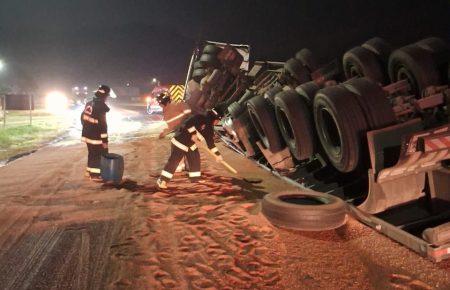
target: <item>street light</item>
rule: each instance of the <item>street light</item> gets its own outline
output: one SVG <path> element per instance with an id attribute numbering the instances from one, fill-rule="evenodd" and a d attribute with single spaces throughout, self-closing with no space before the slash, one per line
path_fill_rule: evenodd
<path id="1" fill-rule="evenodd" d="M 152 84 L 158 86 L 160 85 L 160 81 L 156 78 L 153 78 L 152 80 Z"/>
<path id="2" fill-rule="evenodd" d="M 5 67 L 3 60 L 0 59 L 0 71 L 4 69 L 3 68 Z"/>

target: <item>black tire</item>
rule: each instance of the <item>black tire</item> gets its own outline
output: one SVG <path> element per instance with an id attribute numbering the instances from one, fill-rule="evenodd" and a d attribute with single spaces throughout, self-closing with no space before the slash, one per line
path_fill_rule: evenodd
<path id="1" fill-rule="evenodd" d="M 450 57 L 450 46 L 443 40 L 439 38 L 435 37 L 431 37 L 429 38 L 423 39 L 417 42 L 416 41 L 416 45 L 423 49 L 431 52 L 437 54 L 444 54 L 448 56 L 446 57 Z"/>
<path id="2" fill-rule="evenodd" d="M 202 53 L 207 54 L 216 55 L 223 49 L 215 45 L 211 44 L 208 44 L 204 46 Z"/>
<path id="3" fill-rule="evenodd" d="M 377 55 L 384 65 L 388 66 L 387 65 L 390 53 L 392 52 L 392 46 L 383 39 L 378 37 L 373 37 L 375 38 L 370 39 L 361 45 L 362 47 L 367 49 L 371 51 Z"/>
<path id="4" fill-rule="evenodd" d="M 362 47 L 355 47 L 345 53 L 343 57 L 343 66 L 344 72 L 346 79 L 349 79 L 357 77 L 367 77 L 373 80 L 382 84 L 386 84 L 386 79 L 381 62 L 376 54 L 369 50 Z"/>
<path id="5" fill-rule="evenodd" d="M 305 48 L 303 48 L 295 54 L 295 58 L 301 62 L 309 71 L 311 73 L 315 71 L 318 68 L 317 63 L 313 56 L 311 51 L 309 49 Z"/>
<path id="6" fill-rule="evenodd" d="M 311 116 L 310 110 L 305 99 L 293 90 L 279 92 L 275 98 L 275 113 L 278 125 L 282 136 L 293 156 L 298 160 L 304 160 L 312 157 L 315 152 L 315 146 L 316 138 Z"/>
<path id="7" fill-rule="evenodd" d="M 264 93 L 264 98 L 268 99 L 271 103 L 273 106 L 275 103 L 275 97 L 278 93 L 282 91 L 282 87 L 278 86 L 275 86 L 266 91 L 265 95 Z"/>
<path id="8" fill-rule="evenodd" d="M 309 71 L 306 68 L 300 61 L 294 58 L 290 58 L 284 65 L 285 70 L 300 84 L 310 81 L 311 79 Z"/>
<path id="9" fill-rule="evenodd" d="M 259 138 L 258 134 L 252 123 L 248 110 L 244 110 L 244 112 L 237 118 L 244 128 L 247 134 L 248 139 L 250 144 L 244 144 L 245 149 L 247 157 L 249 157 L 249 151 L 253 151 L 256 154 L 260 152 L 259 148 L 256 143 L 256 141 L 260 139 Z M 251 146 L 250 150 L 245 146 Z"/>
<path id="10" fill-rule="evenodd" d="M 238 118 L 244 111 L 246 109 L 242 105 L 237 102 L 232 102 L 228 107 L 228 109 L 227 109 L 231 117 L 234 119 Z"/>
<path id="11" fill-rule="evenodd" d="M 198 68 L 200 69 L 194 69 L 194 70 L 192 74 L 192 79 L 193 79 L 198 83 L 200 83 L 201 79 L 206 75 L 206 70 L 202 68 Z"/>
<path id="12" fill-rule="evenodd" d="M 300 85 L 295 88 L 295 91 L 301 96 L 302 96 L 307 103 L 308 107 L 312 107 L 313 103 L 314 97 L 320 88 L 321 87 L 314 82 L 315 81 L 311 81 Z"/>
<path id="13" fill-rule="evenodd" d="M 379 129 L 396 123 L 396 117 L 388 99 L 388 94 L 384 91 L 380 85 L 367 78 L 360 78 L 347 81 L 343 85 L 356 96 L 356 98 L 363 112 L 370 129 Z"/>
<path id="14" fill-rule="evenodd" d="M 272 152 L 278 152 L 285 148 L 285 144 L 277 125 L 274 109 L 270 102 L 263 97 L 259 95 L 251 99 L 247 102 L 247 106 L 250 118 L 257 133 L 264 146 Z"/>
<path id="15" fill-rule="evenodd" d="M 396 82 L 400 80 L 406 79 L 410 86 L 410 90 L 406 93 L 414 94 L 416 98 L 420 98 L 424 89 L 429 86 L 434 85 L 440 85 L 441 82 L 438 69 L 430 52 L 416 46 L 410 45 L 411 46 L 406 46 L 396 50 L 390 55 L 388 67 L 389 71 L 389 76 L 392 82 Z"/>
<path id="16" fill-rule="evenodd" d="M 205 54 L 205 53 L 201 55 L 199 60 L 205 68 L 206 67 L 218 68 L 221 66 L 220 62 L 215 55 L 209 54 Z"/>
<path id="17" fill-rule="evenodd" d="M 334 86 L 325 88 L 319 91 L 315 97 L 314 102 L 314 117 L 317 134 L 324 150 L 330 161 L 335 168 L 344 173 L 353 171 L 360 163 L 361 142 L 363 137 L 368 129 L 368 125 L 354 94 L 343 87 L 339 86 Z"/>
<path id="18" fill-rule="evenodd" d="M 319 192 L 302 190 L 293 190 L 281 192 L 266 194 L 262 201 L 262 214 L 274 225 L 283 228 L 307 231 L 321 231 L 335 229 L 345 224 L 347 210 L 345 202 L 334 196 Z"/>
<path id="19" fill-rule="evenodd" d="M 193 68 L 196 69 L 204 68 L 202 63 L 199 61 L 195 61 L 193 65 Z"/>
<path id="20" fill-rule="evenodd" d="M 416 45 L 423 49 L 428 51 L 431 53 L 435 63 L 439 71 L 440 77 L 443 82 L 442 84 L 446 84 L 448 77 L 448 68 L 450 64 L 450 46 L 443 40 L 439 38 L 435 37 L 430 37 L 416 42 Z"/>

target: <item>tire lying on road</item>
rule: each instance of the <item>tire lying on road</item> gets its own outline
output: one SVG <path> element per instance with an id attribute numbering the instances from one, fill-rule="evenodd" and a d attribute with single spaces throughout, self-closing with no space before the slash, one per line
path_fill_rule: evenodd
<path id="1" fill-rule="evenodd" d="M 334 196 L 319 192 L 303 190 L 294 190 L 268 194 L 262 199 L 262 214 L 274 225 L 283 228 L 307 231 L 318 231 L 334 229 L 343 225 L 346 221 L 346 205 L 344 201 Z"/>

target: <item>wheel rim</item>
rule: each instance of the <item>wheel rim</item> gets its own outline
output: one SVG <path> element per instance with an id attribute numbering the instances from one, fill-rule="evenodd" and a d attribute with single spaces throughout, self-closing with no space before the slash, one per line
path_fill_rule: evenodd
<path id="1" fill-rule="evenodd" d="M 340 136 L 340 132 L 336 121 L 333 116 L 326 107 L 322 107 L 317 111 L 319 112 L 318 117 L 320 131 L 320 135 L 327 146 L 324 146 L 327 152 L 332 153 L 328 155 L 338 156 L 341 154 L 341 150 L 342 142 Z"/>
<path id="2" fill-rule="evenodd" d="M 276 109 L 276 116 L 278 121 L 281 126 L 280 127 L 282 134 L 288 144 L 289 142 L 295 141 L 294 130 L 293 132 L 292 126 L 284 110 L 281 108 L 277 106 Z"/>
<path id="3" fill-rule="evenodd" d="M 258 134 L 266 147 L 268 147 L 268 145 L 267 138 L 261 125 L 256 115 L 253 110 L 254 109 L 250 109 L 249 112 L 250 118 Z"/>
<path id="4" fill-rule="evenodd" d="M 350 79 L 353 78 L 358 77 L 356 78 L 362 77 L 363 77 L 363 76 L 356 66 L 352 66 L 354 65 L 350 66 L 349 73 L 350 73 L 349 77 Z"/>

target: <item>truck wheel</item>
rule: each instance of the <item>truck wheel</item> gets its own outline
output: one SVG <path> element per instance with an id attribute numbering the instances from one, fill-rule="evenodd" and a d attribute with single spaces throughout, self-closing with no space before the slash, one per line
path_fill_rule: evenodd
<path id="1" fill-rule="evenodd" d="M 365 116 L 370 129 L 378 129 L 396 123 L 396 117 L 392 108 L 389 102 L 387 93 L 383 91 L 382 87 L 368 78 L 361 78 L 357 79 L 353 79 L 348 81 L 343 84 L 345 88 L 346 88 L 354 94 Z"/>
<path id="2" fill-rule="evenodd" d="M 246 103 L 247 101 L 255 96 L 253 91 L 247 89 L 243 96 L 238 100 L 238 103 L 241 104 L 241 105 Z"/>
<path id="3" fill-rule="evenodd" d="M 396 50 L 390 55 L 388 67 L 389 72 L 389 76 L 392 82 L 396 82 L 400 80 L 406 79 L 410 86 L 410 90 L 406 93 L 414 94 L 416 98 L 420 98 L 423 90 L 427 87 L 433 85 L 439 85 L 441 84 L 438 70 L 430 52 L 416 46 L 410 45 L 411 46 L 406 46 Z"/>
<path id="4" fill-rule="evenodd" d="M 217 46 L 212 44 L 208 44 L 206 45 L 205 45 L 202 52 L 204 53 L 202 54 L 207 54 L 216 55 L 223 49 Z"/>
<path id="5" fill-rule="evenodd" d="M 318 68 L 317 63 L 313 57 L 312 53 L 309 49 L 305 48 L 303 48 L 295 54 L 295 58 L 301 62 L 309 71 L 311 73 L 315 71 Z"/>
<path id="6" fill-rule="evenodd" d="M 416 42 L 416 45 L 423 49 L 438 55 L 446 56 L 446 60 L 448 61 L 450 57 L 450 48 L 448 44 L 443 40 L 439 38 L 435 37 L 430 37 Z"/>
<path id="7" fill-rule="evenodd" d="M 228 111 L 232 118 L 235 119 L 239 117 L 245 109 L 242 105 L 237 102 L 232 102 L 228 107 Z"/>
<path id="8" fill-rule="evenodd" d="M 268 90 L 267 91 L 264 95 L 264 98 L 270 101 L 270 102 L 274 107 L 275 103 L 275 97 L 278 93 L 282 91 L 282 88 L 279 86 L 275 86 L 277 87 L 273 87 Z"/>
<path id="9" fill-rule="evenodd" d="M 388 44 L 384 39 L 377 37 L 375 37 L 370 39 L 361 45 L 361 47 L 362 47 L 369 50 L 377 55 L 383 64 L 387 66 L 388 61 L 390 53 L 392 52 L 392 48 L 390 44 Z"/>
<path id="10" fill-rule="evenodd" d="M 290 58 L 284 65 L 285 70 L 300 84 L 310 81 L 311 79 L 309 71 L 306 68 L 300 61 L 294 58 Z"/>
<path id="11" fill-rule="evenodd" d="M 315 145 L 315 134 L 309 109 L 306 102 L 303 97 L 299 95 L 293 90 L 279 92 L 275 98 L 275 113 L 278 125 L 282 136 L 294 157 L 298 160 L 304 160 L 311 157 L 314 153 Z"/>
<path id="12" fill-rule="evenodd" d="M 205 53 L 201 55 L 199 60 L 205 68 L 206 67 L 219 68 L 221 65 L 219 61 L 215 55 Z"/>
<path id="13" fill-rule="evenodd" d="M 349 79 L 357 77 L 367 77 L 373 80 L 382 84 L 386 84 L 385 77 L 381 64 L 381 62 L 376 54 L 362 47 L 355 47 L 345 53 L 343 57 L 343 66 L 344 72 L 346 79 Z"/>
<path id="14" fill-rule="evenodd" d="M 307 106 L 311 108 L 313 103 L 314 97 L 320 88 L 314 81 L 310 81 L 300 85 L 295 88 L 295 90 L 299 95 L 303 97 L 306 102 Z"/>
<path id="15" fill-rule="evenodd" d="M 282 150 L 285 146 L 284 142 L 278 129 L 274 110 L 273 106 L 264 97 L 259 95 L 251 99 L 247 103 L 248 111 L 252 122 L 260 139 L 266 148 L 273 152 L 278 152 Z"/>
<path id="16" fill-rule="evenodd" d="M 340 86 L 334 86 L 325 88 L 319 91 L 315 97 L 313 110 L 316 129 L 320 141 L 332 165 L 341 172 L 349 172 L 355 169 L 358 165 L 360 161 L 361 143 L 363 135 L 367 132 L 368 126 L 361 109 L 353 93 Z"/>
<path id="17" fill-rule="evenodd" d="M 202 63 L 199 61 L 195 61 L 193 65 L 194 70 L 195 69 L 204 68 Z"/>
<path id="18" fill-rule="evenodd" d="M 263 197 L 262 204 L 262 213 L 269 221 L 276 226 L 283 228 L 307 231 L 319 231 L 335 229 L 345 224 L 347 209 L 344 201 L 334 196 L 319 192 L 302 190 L 287 191 L 267 194 Z"/>
<path id="19" fill-rule="evenodd" d="M 193 73 L 192 74 L 192 79 L 193 79 L 198 83 L 200 83 L 201 79 L 206 75 L 206 70 L 202 68 L 197 68 L 199 69 L 194 69 Z"/>

